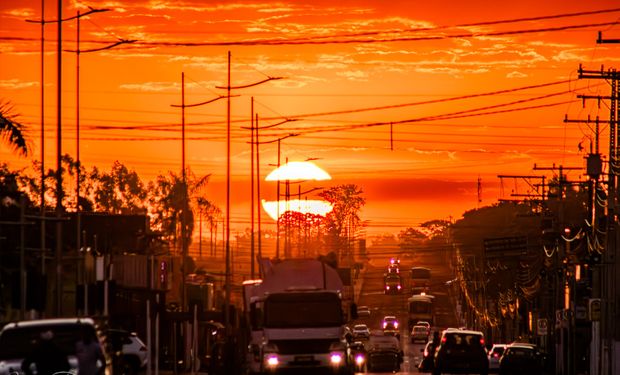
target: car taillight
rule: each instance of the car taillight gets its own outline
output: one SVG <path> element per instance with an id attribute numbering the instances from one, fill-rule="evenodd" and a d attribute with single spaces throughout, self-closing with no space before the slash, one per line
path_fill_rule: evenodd
<path id="1" fill-rule="evenodd" d="M 442 337 L 441 342 L 442 343 L 446 343 L 447 342 L 447 338 L 446 337 Z"/>
<path id="2" fill-rule="evenodd" d="M 484 338 L 481 338 L 480 341 L 480 345 L 483 346 L 484 346 L 485 343 Z"/>
<path id="3" fill-rule="evenodd" d="M 383 324 L 383 328 L 385 329 L 387 325 L 387 324 L 385 321 Z"/>
<path id="4" fill-rule="evenodd" d="M 493 356 L 495 358 L 499 358 L 499 354 L 498 353 L 494 353 Z"/>

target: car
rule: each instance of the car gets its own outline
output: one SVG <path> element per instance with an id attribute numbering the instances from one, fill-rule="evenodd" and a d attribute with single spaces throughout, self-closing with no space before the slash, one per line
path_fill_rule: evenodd
<path id="1" fill-rule="evenodd" d="M 400 341 L 391 335 L 371 335 L 367 347 L 367 372 L 399 372 L 404 357 L 404 354 L 400 347 Z"/>
<path id="2" fill-rule="evenodd" d="M 435 351 L 438 344 L 431 340 L 426 343 L 425 347 L 422 351 L 423 353 L 422 358 L 419 364 L 418 363 L 418 368 L 419 372 L 432 372 L 434 365 L 434 361 Z"/>
<path id="3" fill-rule="evenodd" d="M 478 331 L 459 329 L 445 329 L 442 334 L 439 345 L 436 351 L 433 371 L 433 375 L 439 375 L 443 373 L 471 373 L 487 375 L 489 365 L 485 346 L 485 342 L 483 333 Z"/>
<path id="4" fill-rule="evenodd" d="M 418 341 L 421 341 L 425 343 L 429 341 L 428 340 L 430 335 L 430 328 L 425 325 L 414 325 L 410 333 L 410 339 L 411 343 L 414 343 Z"/>
<path id="5" fill-rule="evenodd" d="M 384 283 L 384 294 L 397 294 L 401 293 L 402 287 L 400 274 L 391 273 L 385 274 Z"/>
<path id="6" fill-rule="evenodd" d="M 396 317 L 392 315 L 384 316 L 384 317 L 382 321 L 382 325 L 381 325 L 384 335 L 389 335 L 394 336 L 400 339 L 399 323 Z"/>
<path id="7" fill-rule="evenodd" d="M 499 374 L 502 375 L 524 374 L 533 375 L 542 375 L 544 366 L 543 361 L 543 356 L 535 345 L 524 343 L 512 343 L 506 347 L 502 356 L 499 362 Z"/>
<path id="8" fill-rule="evenodd" d="M 369 317 L 371 314 L 370 308 L 368 306 L 362 305 L 357 308 L 358 317 Z"/>
<path id="9" fill-rule="evenodd" d="M 0 331 L 0 375 L 22 374 L 21 366 L 22 362 L 31 352 L 33 348 L 33 344 L 45 336 L 50 337 L 54 342 L 66 355 L 72 372 L 78 373 L 78 362 L 76 354 L 76 343 L 81 340 L 84 334 L 89 335 L 97 340 L 104 350 L 105 338 L 98 333 L 98 327 L 92 318 L 73 317 L 73 318 L 40 319 L 19 321 L 6 324 Z M 106 350 L 103 351 L 105 363 L 97 363 L 101 370 L 104 366 L 106 372 L 111 372 L 111 360 Z"/>
<path id="10" fill-rule="evenodd" d="M 125 374 L 136 374 L 146 367 L 148 359 L 148 353 L 145 343 L 138 337 L 136 333 L 120 329 L 108 329 L 106 335 L 115 351 L 120 347 L 120 352 L 114 357 L 118 359 L 120 354 L 121 361 L 123 370 Z"/>
<path id="11" fill-rule="evenodd" d="M 417 325 L 422 325 L 426 326 L 429 330 L 429 332 L 431 328 L 431 324 L 429 322 L 425 321 L 418 321 L 414 324 Z"/>
<path id="12" fill-rule="evenodd" d="M 367 325 L 365 324 L 355 324 L 352 330 L 352 336 L 354 340 L 364 339 L 368 339 L 370 336 L 370 331 Z"/>
<path id="13" fill-rule="evenodd" d="M 507 344 L 494 344 L 491 348 L 488 353 L 489 367 L 489 372 L 499 372 L 499 363 L 500 359 L 503 354 Z"/>

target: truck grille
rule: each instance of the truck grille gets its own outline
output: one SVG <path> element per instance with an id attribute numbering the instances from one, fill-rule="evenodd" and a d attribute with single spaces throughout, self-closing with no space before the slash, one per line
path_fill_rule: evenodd
<path id="1" fill-rule="evenodd" d="M 313 340 L 277 340 L 271 341 L 277 345 L 279 353 L 282 354 L 286 354 L 325 353 L 329 353 L 331 344 L 335 342 L 333 339 L 317 339 Z"/>

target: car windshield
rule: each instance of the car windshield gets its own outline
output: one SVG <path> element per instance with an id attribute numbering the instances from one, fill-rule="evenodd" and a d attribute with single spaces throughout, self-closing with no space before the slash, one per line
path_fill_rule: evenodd
<path id="1" fill-rule="evenodd" d="M 480 347 L 481 345 L 481 336 L 476 334 L 462 333 L 450 333 L 445 336 L 445 344 L 444 344 L 447 348 Z"/>
<path id="2" fill-rule="evenodd" d="M 53 340 L 66 355 L 75 355 L 75 347 L 76 341 L 82 337 L 82 329 L 85 329 L 87 334 L 97 337 L 93 326 L 82 324 L 61 324 L 63 325 L 30 326 L 7 329 L 0 334 L 0 360 L 6 360 L 26 357 L 32 350 L 33 346 L 39 341 L 41 333 L 50 330 L 53 332 Z"/>
<path id="3" fill-rule="evenodd" d="M 535 355 L 535 351 L 531 349 L 527 348 L 509 348 L 506 353 L 506 355 L 510 356 L 521 357 L 534 357 Z"/>

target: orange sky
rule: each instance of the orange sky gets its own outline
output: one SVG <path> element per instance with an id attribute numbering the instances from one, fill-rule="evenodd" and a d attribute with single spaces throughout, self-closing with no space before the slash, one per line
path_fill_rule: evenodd
<path id="1" fill-rule="evenodd" d="M 590 70 L 620 66 L 620 44 L 596 44 L 598 30 L 607 38 L 620 38 L 620 10 L 617 1 L 531 1 L 507 2 L 471 1 L 424 2 L 401 1 L 177 1 L 169 0 L 95 1 L 64 1 L 63 18 L 87 11 L 87 6 L 112 9 L 83 19 L 80 24 L 81 50 L 100 48 L 122 39 L 136 39 L 136 43 L 80 55 L 80 160 L 89 169 L 94 166 L 108 171 L 116 159 L 135 171 L 146 181 L 163 172 L 181 170 L 181 110 L 170 106 L 181 102 L 181 73 L 186 73 L 186 104 L 202 102 L 226 93 L 215 86 L 226 86 L 228 50 L 232 53 L 231 86 L 240 86 L 260 81 L 269 76 L 286 78 L 233 92 L 232 102 L 232 220 L 236 223 L 249 221 L 250 146 L 248 133 L 251 96 L 262 127 L 288 118 L 299 120 L 261 131 L 261 141 L 272 141 L 293 132 L 300 135 L 281 141 L 281 160 L 301 161 L 311 158 L 334 178 L 322 187 L 354 182 L 364 189 L 367 202 L 361 217 L 369 222 L 368 233 L 392 232 L 433 219 L 458 218 L 466 210 L 478 206 L 477 180 L 481 179 L 483 206 L 508 197 L 511 191 L 526 193 L 525 186 L 501 186 L 497 174 L 530 175 L 534 165 L 580 167 L 593 135 L 588 125 L 562 122 L 564 118 L 609 117 L 608 107 L 589 100 L 584 107 L 576 95 L 609 95 L 609 85 L 603 81 L 578 79 L 579 64 Z M 41 0 L 0 1 L 0 98 L 11 101 L 24 124 L 28 125 L 34 159 L 41 160 L 40 149 L 40 24 L 24 22 L 41 17 Z M 212 174 L 210 189 L 213 199 L 224 209 L 226 168 L 226 99 L 186 110 L 187 164 L 197 175 Z M 45 27 L 45 166 L 56 167 L 56 24 Z M 76 53 L 63 53 L 62 108 L 62 153 L 76 154 Z M 263 178 L 277 161 L 276 142 L 260 145 Z M 76 21 L 63 25 L 63 49 L 76 49 Z M 0 158 L 16 168 L 29 163 L 31 158 L 16 158 L 2 145 Z M 57 1 L 45 2 L 45 19 L 57 19 Z M 275 198 L 274 183 L 262 182 L 263 198 Z M 607 153 L 608 130 L 602 127 L 601 152 Z M 581 172 L 573 171 L 571 177 L 577 180 Z"/>

